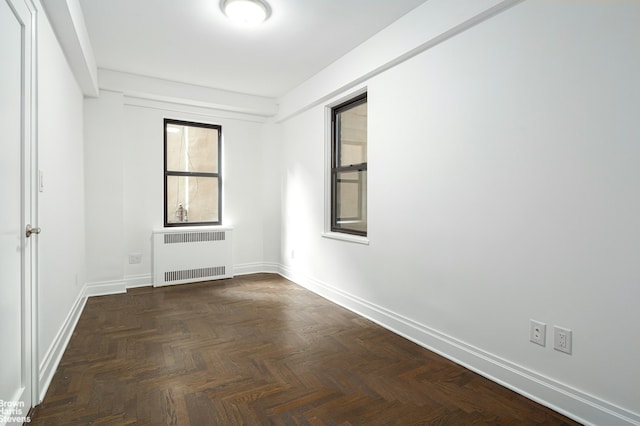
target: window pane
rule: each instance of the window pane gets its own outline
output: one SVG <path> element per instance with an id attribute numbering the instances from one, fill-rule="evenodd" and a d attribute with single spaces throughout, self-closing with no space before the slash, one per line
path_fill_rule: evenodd
<path id="1" fill-rule="evenodd" d="M 219 222 L 218 201 L 218 177 L 203 177 L 167 176 L 167 194 L 166 198 L 167 220 L 168 223 L 190 222 Z M 179 214 L 180 205 L 187 212 L 183 215 Z"/>
<path id="2" fill-rule="evenodd" d="M 338 113 L 336 123 L 338 127 L 337 131 L 339 144 L 339 166 L 346 166 L 365 163 L 367 162 L 367 104 L 366 102 L 347 110 Z"/>
<path id="3" fill-rule="evenodd" d="M 366 171 L 358 171 L 338 172 L 336 178 L 336 210 L 335 227 L 340 229 L 361 232 L 367 232 L 367 201 L 366 197 L 367 191 L 367 172 Z"/>
<path id="4" fill-rule="evenodd" d="M 167 171 L 197 172 L 218 173 L 218 130 L 215 129 L 167 123 L 166 125 L 167 153 Z"/>

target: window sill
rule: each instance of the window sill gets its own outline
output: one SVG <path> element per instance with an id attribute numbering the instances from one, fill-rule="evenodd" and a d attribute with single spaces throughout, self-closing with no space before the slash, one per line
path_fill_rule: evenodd
<path id="1" fill-rule="evenodd" d="M 324 232 L 321 237 L 332 239 L 345 241 L 365 245 L 369 245 L 369 239 L 366 237 L 342 233 L 330 232 Z"/>

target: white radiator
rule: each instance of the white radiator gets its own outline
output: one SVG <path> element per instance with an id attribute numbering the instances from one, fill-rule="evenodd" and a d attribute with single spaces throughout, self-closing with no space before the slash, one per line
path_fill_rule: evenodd
<path id="1" fill-rule="evenodd" d="M 179 228 L 164 228 L 153 231 L 153 267 L 154 273 L 153 286 L 161 286 L 219 279 L 232 277 L 232 229 L 226 228 L 181 227 Z"/>

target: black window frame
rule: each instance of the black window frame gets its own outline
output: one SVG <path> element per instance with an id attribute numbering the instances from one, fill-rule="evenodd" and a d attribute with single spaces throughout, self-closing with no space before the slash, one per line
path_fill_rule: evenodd
<path id="1" fill-rule="evenodd" d="M 367 171 L 368 163 L 368 155 L 367 162 L 345 166 L 339 166 L 341 143 L 338 132 L 337 119 L 338 115 L 343 112 L 368 102 L 368 94 L 365 92 L 354 97 L 331 108 L 331 194 L 330 201 L 331 221 L 330 226 L 331 232 L 347 234 L 367 237 L 368 229 L 368 222 L 366 231 L 360 231 L 337 226 L 338 215 L 337 212 L 338 205 L 337 201 L 338 193 L 337 187 L 339 173 L 353 171 Z M 359 184 L 362 185 L 361 179 Z"/>
<path id="2" fill-rule="evenodd" d="M 163 123 L 164 149 L 164 227 L 202 226 L 222 225 L 222 126 L 208 123 L 201 123 L 174 119 L 164 118 Z M 167 170 L 167 127 L 172 124 L 180 126 L 184 126 L 214 129 L 218 131 L 217 156 L 217 173 L 172 171 Z M 218 214 L 217 221 L 196 222 L 169 222 L 169 214 L 167 205 L 168 185 L 168 176 L 203 177 L 208 177 L 217 178 L 218 186 L 217 196 L 218 210 Z"/>

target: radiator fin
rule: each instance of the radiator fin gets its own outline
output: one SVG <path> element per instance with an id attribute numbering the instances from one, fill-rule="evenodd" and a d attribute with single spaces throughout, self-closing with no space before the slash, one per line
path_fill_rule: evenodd
<path id="1" fill-rule="evenodd" d="M 226 272 L 225 266 L 219 266 L 215 267 L 212 267 L 172 271 L 166 271 L 164 274 L 164 281 L 168 282 L 186 280 L 192 280 L 204 278 L 212 278 L 220 276 L 224 276 Z"/>
<path id="2" fill-rule="evenodd" d="M 208 231 L 206 232 L 197 232 L 175 233 L 170 233 L 164 234 L 164 244 L 187 243 L 193 243 L 215 241 L 224 241 L 226 238 L 226 232 L 222 231 Z"/>

